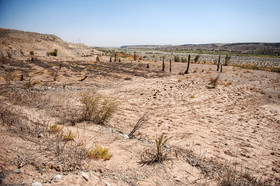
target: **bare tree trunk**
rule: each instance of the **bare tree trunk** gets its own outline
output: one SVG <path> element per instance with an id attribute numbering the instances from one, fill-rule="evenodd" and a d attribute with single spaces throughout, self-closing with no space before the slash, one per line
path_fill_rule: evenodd
<path id="1" fill-rule="evenodd" d="M 171 67 L 172 63 L 172 60 L 170 58 L 170 69 L 169 69 L 171 73 L 172 69 L 172 65 Z"/>

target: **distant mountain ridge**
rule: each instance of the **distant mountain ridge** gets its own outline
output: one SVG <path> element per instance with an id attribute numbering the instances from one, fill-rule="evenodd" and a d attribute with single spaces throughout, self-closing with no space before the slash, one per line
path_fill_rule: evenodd
<path id="1" fill-rule="evenodd" d="M 236 53 L 256 53 L 273 55 L 274 54 L 279 54 L 280 56 L 280 43 L 273 43 L 251 42 L 247 42 L 245 43 L 221 43 L 199 44 L 195 44 L 173 45 L 131 45 L 121 46 L 121 48 L 134 49 L 148 49 L 169 50 L 177 50 L 204 51 L 226 51 Z"/>

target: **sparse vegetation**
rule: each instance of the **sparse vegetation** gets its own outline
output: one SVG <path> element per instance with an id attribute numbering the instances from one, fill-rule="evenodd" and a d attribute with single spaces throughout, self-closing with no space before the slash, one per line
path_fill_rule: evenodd
<path id="1" fill-rule="evenodd" d="M 168 153 L 164 148 L 164 147 L 166 144 L 166 142 L 171 138 L 166 138 L 164 133 L 163 133 L 156 139 L 155 140 L 156 150 L 147 150 L 141 154 L 141 164 L 145 164 L 150 165 L 158 163 L 162 163 L 165 160 L 167 160 Z"/>

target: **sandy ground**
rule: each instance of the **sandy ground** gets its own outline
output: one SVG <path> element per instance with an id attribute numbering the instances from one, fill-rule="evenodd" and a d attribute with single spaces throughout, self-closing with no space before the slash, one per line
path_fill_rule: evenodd
<path id="1" fill-rule="evenodd" d="M 90 122 L 78 122 L 72 127 L 66 120 L 63 124 L 65 130 L 72 130 L 78 135 L 80 140 L 85 141 L 87 149 L 101 144 L 114 154 L 109 161 L 97 160 L 88 161 L 89 168 L 87 172 L 90 178 L 87 182 L 81 175 L 80 169 L 69 172 L 58 172 L 53 169 L 49 172 L 40 172 L 31 163 L 20 168 L 19 174 L 13 172 L 17 167 L 15 161 L 19 156 L 28 155 L 35 157 L 40 148 L 37 144 L 29 140 L 25 140 L 5 127 L 1 125 L 0 136 L 1 152 L 0 158 L 1 178 L 3 184 L 21 183 L 30 184 L 36 181 L 46 184 L 57 185 L 180 185 L 195 185 L 200 184 L 215 185 L 219 184 L 218 173 L 212 170 L 213 176 L 206 176 L 201 161 L 210 166 L 207 162 L 214 162 L 219 165 L 230 167 L 237 171 L 244 171 L 259 179 L 268 180 L 270 184 L 280 184 L 280 74 L 270 72 L 249 70 L 229 66 L 225 67 L 219 77 L 217 87 L 213 89 L 207 88 L 211 78 L 217 77 L 216 66 L 203 64 L 191 64 L 190 73 L 185 75 L 178 75 L 186 69 L 186 63 L 173 63 L 172 72 L 169 72 L 169 62 L 166 67 L 166 72 L 161 72 L 161 63 L 150 63 L 150 68 L 146 69 L 146 62 L 99 63 L 89 62 L 64 62 L 64 66 L 58 70 L 58 80 L 54 82 L 49 68 L 59 69 L 55 66 L 45 67 L 40 63 L 27 63 L 28 67 L 20 67 L 12 64 L 4 64 L 5 68 L 10 65 L 14 68 L 19 68 L 17 73 L 22 70 L 35 80 L 40 80 L 42 84 L 34 86 L 32 92 L 42 92 L 44 99 L 48 101 L 35 105 L 14 104 L 7 95 L 2 94 L 1 101 L 30 119 L 48 125 L 59 122 L 68 117 L 66 109 L 81 108 L 80 98 L 82 93 L 87 92 L 115 100 L 118 104 L 118 109 L 106 126 L 97 125 Z M 140 165 L 140 154 L 146 150 L 154 148 L 154 140 L 163 133 L 170 138 L 167 144 L 170 158 L 161 164 L 151 165 Z M 125 139 L 119 131 L 128 135 L 140 117 L 146 114 L 149 120 L 134 134 L 135 139 Z M 54 182 L 53 177 L 58 174 L 64 175 L 58 182 Z M 12 82 L 13 86 L 21 87 L 21 82 Z M 197 165 L 190 161 L 190 156 L 197 160 Z M 89 76 L 84 82 L 77 81 L 85 76 Z M 43 88 L 49 87 L 49 90 L 37 91 Z"/>

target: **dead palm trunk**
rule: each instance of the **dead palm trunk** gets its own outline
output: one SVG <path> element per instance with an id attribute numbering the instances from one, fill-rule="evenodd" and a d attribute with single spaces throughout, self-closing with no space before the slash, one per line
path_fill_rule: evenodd
<path id="1" fill-rule="evenodd" d="M 217 71 L 219 71 L 220 61 L 220 54 L 219 57 L 217 67 Z"/>
<path id="2" fill-rule="evenodd" d="M 165 68 L 164 57 L 163 57 L 162 70 L 163 71 L 165 71 Z"/>
<path id="3" fill-rule="evenodd" d="M 170 73 L 172 70 L 172 65 L 171 67 L 172 63 L 172 60 L 170 58 Z"/>
<path id="4" fill-rule="evenodd" d="M 190 63 L 190 54 L 188 57 L 188 63 L 187 68 L 185 72 L 185 74 L 188 74 Z"/>

